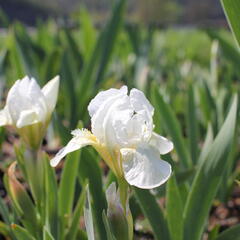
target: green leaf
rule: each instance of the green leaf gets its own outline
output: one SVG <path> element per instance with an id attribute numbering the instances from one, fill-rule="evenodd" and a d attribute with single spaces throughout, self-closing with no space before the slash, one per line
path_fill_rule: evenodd
<path id="1" fill-rule="evenodd" d="M 31 234 L 38 236 L 39 234 L 39 229 L 37 216 L 37 212 L 34 204 L 23 185 L 20 183 L 16 177 L 15 172 L 16 162 L 13 162 L 8 169 L 6 176 L 6 184 L 5 186 L 9 195 L 10 196 L 13 203 L 14 208 L 15 208 L 18 215 L 18 216 L 22 218 L 21 220 L 24 226 L 29 230 Z"/>
<path id="2" fill-rule="evenodd" d="M 198 164 L 201 165 L 201 164 L 205 159 L 207 155 L 210 150 L 214 139 L 213 132 L 211 124 L 209 124 L 208 127 L 207 133 L 204 142 L 201 153 L 200 154 L 199 161 L 198 159 Z"/>
<path id="3" fill-rule="evenodd" d="M 205 223 L 207 219 L 212 202 L 215 196 L 222 178 L 223 173 L 225 169 L 226 164 L 226 159 L 229 152 L 235 130 L 236 117 L 237 107 L 237 96 L 235 96 L 230 110 L 228 115 L 221 129 L 213 143 L 209 153 L 207 155 L 202 164 L 198 169 L 197 173 L 192 184 L 190 193 L 187 200 L 184 211 L 184 240 L 198 240 L 200 239 L 204 229 Z"/>
<path id="4" fill-rule="evenodd" d="M 82 148 L 82 153 L 81 160 L 79 166 L 79 176 L 81 180 L 82 183 L 85 183 L 87 179 L 89 183 L 89 189 L 91 194 L 92 200 L 92 208 L 94 219 L 95 226 L 99 236 L 99 239 L 104 240 L 106 240 L 106 233 L 104 228 L 103 227 L 104 224 L 102 218 L 102 211 L 107 208 L 107 204 L 104 192 L 103 191 L 102 178 L 102 174 L 98 161 L 97 162 L 98 157 L 93 149 L 89 148 L 84 148 L 83 150 Z"/>
<path id="5" fill-rule="evenodd" d="M 48 227 L 44 227 L 43 234 L 43 240 L 55 240 L 47 228 Z"/>
<path id="6" fill-rule="evenodd" d="M 99 84 L 102 80 L 112 53 L 113 52 L 113 48 L 116 41 L 116 38 L 118 34 L 119 33 L 123 18 L 123 14 L 126 1 L 127 0 L 117 0 L 113 9 L 111 19 L 108 23 L 102 34 L 102 45 L 101 47 L 102 51 L 99 63 L 100 63 L 97 73 L 96 83 Z"/>
<path id="7" fill-rule="evenodd" d="M 217 131 L 217 116 L 215 111 L 213 111 L 213 109 L 217 109 L 217 107 L 214 99 L 212 95 L 209 87 L 207 83 L 208 82 L 203 81 L 201 87 L 199 87 L 200 101 L 201 106 L 204 114 L 205 114 L 206 126 L 207 124 L 207 123 L 211 122 L 213 126 L 213 131 L 214 129 L 216 133 Z"/>
<path id="8" fill-rule="evenodd" d="M 80 33 L 83 35 L 81 36 L 83 39 L 83 47 L 82 52 L 83 50 L 86 59 L 89 59 L 89 55 L 90 55 L 95 44 L 96 38 L 96 31 L 92 22 L 92 19 L 89 13 L 86 8 L 82 7 L 80 10 L 80 23 L 82 31 Z"/>
<path id="9" fill-rule="evenodd" d="M 76 239 L 87 240 L 89 240 L 85 231 L 81 229 L 78 229 L 77 235 Z"/>
<path id="10" fill-rule="evenodd" d="M 5 223 L 10 224 L 11 222 L 10 215 L 6 204 L 2 198 L 0 196 L 0 213 Z"/>
<path id="11" fill-rule="evenodd" d="M 63 33 L 64 39 L 66 43 L 66 46 L 67 50 L 71 55 L 74 61 L 73 60 L 71 64 L 73 64 L 77 71 L 78 72 L 80 72 L 82 68 L 83 62 L 83 57 L 81 53 L 78 45 L 77 42 L 73 36 L 72 32 L 68 29 L 64 29 Z"/>
<path id="12" fill-rule="evenodd" d="M 12 70 L 12 74 L 15 79 L 17 79 L 21 77 L 24 77 L 25 73 L 24 67 L 19 55 L 17 49 L 15 41 L 15 37 L 13 33 L 11 32 L 12 33 L 9 37 L 8 41 L 9 59 L 9 65 L 16 67 Z"/>
<path id="13" fill-rule="evenodd" d="M 208 235 L 208 240 L 216 240 L 216 238 L 218 234 L 220 226 L 221 225 L 217 225 L 212 228 L 214 229 L 211 229 Z"/>
<path id="14" fill-rule="evenodd" d="M 69 111 L 65 113 L 68 117 L 70 122 L 70 126 L 68 126 L 72 129 L 76 127 L 78 119 L 78 115 L 75 113 L 78 111 L 77 104 L 77 100 L 76 87 L 75 80 L 77 77 L 77 70 L 74 64 L 74 60 L 71 54 L 66 50 L 63 55 L 61 67 L 61 80 L 63 87 L 64 85 L 64 90 L 66 95 L 65 100 L 67 104 L 67 109 L 65 110 Z"/>
<path id="15" fill-rule="evenodd" d="M 240 47 L 240 27 L 239 14 L 240 4 L 240 0 L 221 0 L 221 5 L 222 3 L 223 8 L 229 24 L 230 26 L 235 39 L 239 47 Z"/>
<path id="16" fill-rule="evenodd" d="M 148 220 L 152 228 L 155 238 L 155 239 L 160 240 L 169 240 L 169 233 L 167 224 L 161 209 L 157 202 L 155 198 L 149 191 L 150 190 L 145 190 L 137 188 L 134 188 L 134 193 L 145 216 Z"/>
<path id="17" fill-rule="evenodd" d="M 16 224 L 12 224 L 11 227 L 14 234 L 18 240 L 36 240 L 27 230 L 20 226 Z"/>
<path id="18" fill-rule="evenodd" d="M 232 139 L 233 143 L 231 146 L 231 149 L 227 159 L 226 158 L 227 163 L 222 179 L 221 187 L 218 192 L 218 194 L 217 196 L 219 200 L 226 203 L 233 190 L 233 186 L 235 178 L 236 178 L 235 170 L 235 168 L 237 173 L 237 161 L 238 163 L 237 153 L 239 148 L 238 135 L 239 135 L 237 131 L 236 130 L 233 140 Z"/>
<path id="19" fill-rule="evenodd" d="M 81 98 L 84 106 L 86 105 L 92 93 L 92 91 L 96 91 L 94 86 L 97 84 L 99 86 L 104 80 L 105 73 L 107 69 L 109 62 L 111 58 L 116 40 L 121 28 L 126 0 L 117 0 L 114 5 L 110 18 L 108 22 L 100 34 L 96 43 L 95 47 L 92 52 L 91 56 L 85 65 L 82 76 L 78 92 L 79 96 L 81 95 Z M 82 111 L 80 115 L 84 114 Z"/>
<path id="20" fill-rule="evenodd" d="M 34 49 L 34 47 L 30 37 L 29 37 L 28 33 L 23 25 L 18 23 L 14 25 L 15 46 L 17 51 L 17 54 L 20 60 L 23 67 L 25 73 L 38 79 L 38 72 L 36 68 L 38 66 L 36 61 L 36 57 L 35 52 L 36 54 L 36 49 Z"/>
<path id="21" fill-rule="evenodd" d="M 47 82 L 55 76 L 59 74 L 60 65 L 61 63 L 62 51 L 58 48 L 57 47 L 50 50 L 52 51 L 48 53 L 46 57 L 44 62 L 42 62 L 41 66 L 40 79 L 42 79 L 45 84 Z"/>
<path id="22" fill-rule="evenodd" d="M 88 239 L 94 240 L 95 238 L 94 231 L 94 227 L 92 211 L 91 203 L 90 198 L 90 193 L 88 187 L 87 188 L 87 196 L 84 209 L 84 219 L 87 233 Z"/>
<path id="23" fill-rule="evenodd" d="M 77 233 L 79 229 L 79 224 L 80 218 L 82 213 L 85 200 L 86 190 L 87 190 L 86 185 L 87 184 L 83 184 L 83 189 L 80 196 L 76 206 L 74 212 L 70 226 L 67 234 L 66 235 L 66 240 L 72 240 L 76 239 Z"/>
<path id="24" fill-rule="evenodd" d="M 240 224 L 239 224 L 237 225 L 236 225 L 220 233 L 218 237 L 214 240 L 240 240 Z"/>
<path id="25" fill-rule="evenodd" d="M 231 63 L 234 66 L 234 70 L 240 73 L 240 71 L 238 68 L 238 63 L 240 60 L 240 53 L 237 48 L 221 35 L 222 34 L 216 31 L 212 31 L 208 30 L 207 33 L 209 37 L 213 39 L 217 39 L 219 41 L 222 51 L 224 55 Z"/>
<path id="26" fill-rule="evenodd" d="M 64 120 L 62 119 L 61 119 L 59 115 L 55 113 L 53 116 L 54 116 L 53 121 L 54 119 L 54 124 L 56 127 L 56 129 L 61 139 L 63 145 L 66 145 L 70 139 L 71 137 L 71 136 L 67 127 L 63 125 L 62 121 Z"/>
<path id="27" fill-rule="evenodd" d="M 10 233 L 10 229 L 8 225 L 1 221 L 0 222 L 0 234 L 4 235 L 6 237 L 10 236 L 11 232 Z"/>
<path id="28" fill-rule="evenodd" d="M 56 178 L 54 170 L 50 165 L 49 157 L 46 154 L 44 158 L 43 157 L 44 162 L 45 184 L 45 200 L 44 204 L 45 218 L 45 225 L 55 239 L 58 239 L 59 217 L 58 219 L 58 204 L 57 185 Z"/>
<path id="29" fill-rule="evenodd" d="M 178 186 L 174 175 L 173 174 L 169 180 L 168 179 L 167 186 L 167 200 L 166 209 L 168 225 L 171 238 L 171 240 L 182 240 L 183 238 L 183 207 L 182 200 L 180 195 Z"/>
<path id="30" fill-rule="evenodd" d="M 164 101 L 162 96 L 159 92 L 158 88 L 154 83 L 151 90 L 151 94 L 155 108 L 155 111 L 160 113 L 159 114 L 162 122 L 166 128 L 167 132 L 171 137 L 174 144 L 174 148 L 176 149 L 179 158 L 180 164 L 182 164 L 186 167 L 191 167 L 192 163 L 188 152 L 185 146 L 184 140 L 182 135 L 181 132 L 181 128 L 177 119 L 173 111 L 169 105 Z"/>
<path id="31" fill-rule="evenodd" d="M 102 215 L 104 224 L 107 234 L 107 240 L 116 240 L 116 238 L 115 238 L 113 233 L 112 233 L 110 225 L 106 215 L 105 210 L 104 210 Z M 123 238 L 122 240 L 124 240 Z"/>
<path id="32" fill-rule="evenodd" d="M 75 151 L 75 152 L 68 154 L 64 164 L 63 172 L 62 173 L 58 196 L 59 200 L 59 214 L 62 219 L 64 225 L 67 223 L 70 218 L 72 212 L 75 189 L 78 172 L 78 168 L 79 164 L 80 156 L 81 151 Z"/>
<path id="33" fill-rule="evenodd" d="M 192 162 L 195 163 L 197 162 L 198 148 L 198 125 L 197 110 L 194 92 L 192 85 L 190 85 L 188 92 L 188 104 L 187 119 L 188 131 L 189 145 L 191 154 Z"/>

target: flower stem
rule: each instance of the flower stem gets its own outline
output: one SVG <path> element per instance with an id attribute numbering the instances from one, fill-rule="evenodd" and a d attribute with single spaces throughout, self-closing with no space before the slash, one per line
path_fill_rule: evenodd
<path id="1" fill-rule="evenodd" d="M 35 150 L 26 150 L 25 156 L 24 158 L 27 175 L 29 185 L 35 201 L 39 209 L 41 209 L 42 192 L 43 186 L 43 164 L 40 157 L 39 156 L 39 151 Z"/>
<path id="2" fill-rule="evenodd" d="M 120 200 L 123 208 L 124 209 L 124 213 L 126 217 L 128 224 L 129 240 L 132 240 L 133 238 L 133 221 L 131 212 L 129 208 L 129 202 L 128 204 L 129 198 L 129 186 L 127 182 L 124 178 L 118 178 L 118 187 L 120 196 Z"/>
<path id="3" fill-rule="evenodd" d="M 120 200 L 124 210 L 125 214 L 126 214 L 127 209 L 128 193 L 128 184 L 124 178 L 118 178 L 118 185 L 120 196 Z"/>

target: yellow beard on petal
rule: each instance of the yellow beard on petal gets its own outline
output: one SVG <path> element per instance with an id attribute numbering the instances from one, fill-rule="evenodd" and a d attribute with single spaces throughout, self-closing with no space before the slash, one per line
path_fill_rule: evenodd
<path id="1" fill-rule="evenodd" d="M 112 151 L 110 152 L 108 148 L 105 145 L 101 144 L 97 143 L 99 144 L 93 145 L 93 146 L 96 150 L 101 156 L 108 166 L 114 173 L 117 177 L 122 177 L 123 175 L 121 164 L 121 163 L 119 160 L 120 156 L 120 152 L 118 151 Z"/>

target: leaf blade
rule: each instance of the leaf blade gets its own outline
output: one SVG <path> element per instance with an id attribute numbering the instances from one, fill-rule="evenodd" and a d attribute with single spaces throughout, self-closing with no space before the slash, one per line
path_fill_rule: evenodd
<path id="1" fill-rule="evenodd" d="M 167 203 L 166 208 L 167 218 L 170 234 L 172 240 L 182 240 L 183 238 L 183 208 L 182 201 L 177 183 L 174 175 L 173 174 L 169 180 L 168 179 L 167 186 Z"/>
<path id="2" fill-rule="evenodd" d="M 226 163 L 225 158 L 229 152 L 232 139 L 234 132 L 236 122 L 237 102 L 237 96 L 235 96 L 230 110 L 226 119 L 219 133 L 215 139 L 211 149 L 202 164 L 198 169 L 197 173 L 192 184 L 190 193 L 187 200 L 184 211 L 184 239 L 189 240 L 199 240 L 203 231 L 204 225 L 213 200 L 216 194 Z M 206 190 L 206 186 L 208 186 L 207 192 Z"/>
<path id="3" fill-rule="evenodd" d="M 145 216 L 148 220 L 151 226 L 154 233 L 155 238 L 158 240 L 169 240 L 169 234 L 167 224 L 166 222 L 163 214 L 153 195 L 147 190 L 137 189 L 139 188 L 134 188 L 134 191 L 136 198 L 140 204 L 142 210 Z"/>
<path id="4" fill-rule="evenodd" d="M 221 0 L 221 3 L 223 8 L 229 24 L 235 39 L 237 43 L 239 48 L 240 48 L 240 24 L 239 17 L 240 1 L 238 0 Z"/>

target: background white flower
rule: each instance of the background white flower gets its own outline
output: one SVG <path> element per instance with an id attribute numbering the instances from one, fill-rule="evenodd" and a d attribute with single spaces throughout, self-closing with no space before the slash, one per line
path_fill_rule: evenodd
<path id="1" fill-rule="evenodd" d="M 100 154 L 118 177 L 124 177 L 129 184 L 141 188 L 151 189 L 164 183 L 171 176 L 171 166 L 167 162 L 160 159 L 160 154 L 166 154 L 174 148 L 172 142 L 161 136 L 153 132 L 154 126 L 152 116 L 153 118 L 154 109 L 142 92 L 133 88 L 128 96 L 128 88 L 124 86 L 120 89 L 110 89 L 99 93 L 89 104 L 88 110 L 91 117 L 92 133 L 86 130 L 82 130 L 74 131 L 74 136 L 67 146 L 57 154 L 55 158 L 51 160 L 51 165 L 56 166 L 61 159 L 68 153 L 87 145 L 92 145 Z"/>
<path id="2" fill-rule="evenodd" d="M 34 124 L 40 122 L 48 122 L 55 107 L 57 99 L 59 86 L 59 76 L 57 76 L 49 82 L 41 89 L 34 78 L 30 78 L 27 76 L 20 80 L 17 80 L 9 91 L 6 101 L 6 105 L 3 110 L 0 111 L 0 126 L 9 125 L 13 125 L 17 127 L 17 128 L 21 128 L 25 126 Z"/>

